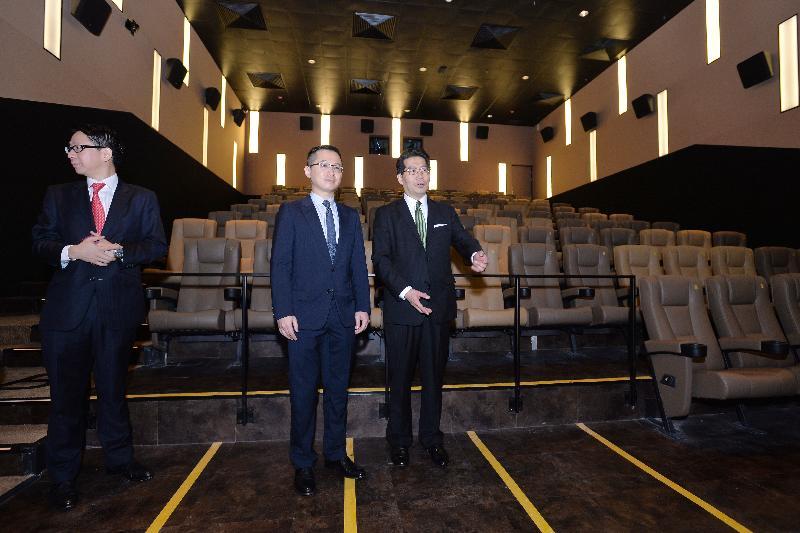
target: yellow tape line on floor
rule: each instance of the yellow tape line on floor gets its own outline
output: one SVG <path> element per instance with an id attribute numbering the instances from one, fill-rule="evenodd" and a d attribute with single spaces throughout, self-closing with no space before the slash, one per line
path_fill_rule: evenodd
<path id="1" fill-rule="evenodd" d="M 552 532 L 554 531 L 537 509 L 491 452 L 484 444 L 474 431 L 468 431 L 467 434 L 472 441 L 515 497 L 537 527 L 542 532 Z"/>
<path id="2" fill-rule="evenodd" d="M 178 489 L 146 531 L 149 533 L 158 533 L 170 517 L 206 467 L 221 446 L 222 442 L 214 442 L 206 452 Z"/>
<path id="3" fill-rule="evenodd" d="M 669 479 L 620 448 L 582 423 L 578 423 L 577 426 L 589 435 L 643 471 L 694 503 L 733 529 L 740 532 L 751 532 L 751 530 L 688 490 Z"/>
<path id="4" fill-rule="evenodd" d="M 344 478 L 344 533 L 357 533 L 357 527 L 356 500 L 355 483 L 355 479 L 348 478 Z M 351 460 L 355 461 L 354 454 L 354 447 L 353 438 L 346 438 L 346 451 L 347 455 Z"/>

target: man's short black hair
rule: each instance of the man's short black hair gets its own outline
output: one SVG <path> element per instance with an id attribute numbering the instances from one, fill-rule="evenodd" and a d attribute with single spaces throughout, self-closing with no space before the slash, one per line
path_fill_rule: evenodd
<path id="1" fill-rule="evenodd" d="M 341 158 L 341 153 L 338 148 L 332 145 L 320 145 L 314 147 L 310 149 L 307 155 L 307 159 L 306 164 L 309 165 L 314 162 L 312 159 L 313 154 L 319 151 L 324 150 L 332 151 L 336 153 Z"/>
<path id="2" fill-rule="evenodd" d="M 117 132 L 113 129 L 105 125 L 88 123 L 79 125 L 71 129 L 70 133 L 70 137 L 79 131 L 85 134 L 91 141 L 94 145 L 109 148 L 112 152 L 112 162 L 116 168 L 121 164 L 124 153 L 124 148 L 119 139 Z"/>
<path id="3" fill-rule="evenodd" d="M 405 160 L 414 157 L 420 157 L 425 160 L 426 166 L 430 167 L 430 158 L 428 154 L 423 150 L 419 149 L 411 149 L 403 152 L 397 160 L 396 165 L 397 170 L 397 174 L 402 174 L 405 169 Z"/>

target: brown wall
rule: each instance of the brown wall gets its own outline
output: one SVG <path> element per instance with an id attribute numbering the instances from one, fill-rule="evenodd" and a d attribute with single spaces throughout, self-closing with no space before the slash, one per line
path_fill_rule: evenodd
<path id="1" fill-rule="evenodd" d="M 706 58 L 705 0 L 697 0 L 627 54 L 628 101 L 644 93 L 656 94 L 664 89 L 668 89 L 669 133 L 670 153 L 694 144 L 775 147 L 800 147 L 800 107 L 780 113 L 778 66 L 778 24 L 798 13 L 800 5 L 796 0 L 720 0 L 721 58 L 708 65 Z M 546 156 L 553 158 L 553 194 L 565 191 L 589 182 L 589 136 L 581 127 L 580 116 L 589 111 L 598 113 L 597 144 L 598 178 L 604 177 L 658 157 L 657 113 L 637 120 L 630 105 L 626 113 L 618 115 L 617 68 L 614 64 L 572 97 L 572 145 L 565 147 L 564 109 L 563 104 L 540 123 L 540 127 L 553 126 L 557 135 L 545 145 L 537 133 L 534 140 L 535 190 L 540 197 L 546 192 Z M 772 57 L 774 78 L 746 90 L 742 88 L 735 65 L 761 50 L 767 51 Z"/>
<path id="2" fill-rule="evenodd" d="M 425 150 L 438 162 L 438 189 L 481 190 L 498 191 L 497 164 L 504 161 L 508 166 L 508 179 L 510 183 L 511 165 L 532 165 L 532 138 L 536 131 L 530 127 L 490 125 L 488 140 L 475 140 L 476 124 L 470 124 L 469 145 L 469 162 L 459 161 L 459 123 L 434 120 L 434 136 L 423 137 Z M 302 169 L 308 149 L 320 142 L 320 115 L 314 115 L 314 131 L 299 131 L 299 114 L 262 112 L 260 118 L 259 153 L 246 155 L 245 167 L 247 176 L 246 194 L 259 194 L 271 189 L 276 182 L 276 153 L 287 154 L 287 185 L 294 186 L 306 184 Z M 345 168 L 343 185 L 350 186 L 354 183 L 354 156 L 364 156 L 364 185 L 368 187 L 389 188 L 400 187 L 396 180 L 395 160 L 389 156 L 368 155 L 369 134 L 360 133 L 360 117 L 341 115 L 331 116 L 331 143 L 341 150 Z M 419 137 L 419 119 L 403 119 L 401 132 L 404 137 Z M 391 118 L 374 118 L 374 135 L 391 136 Z"/>
<path id="3" fill-rule="evenodd" d="M 63 0 L 61 61 L 43 48 L 44 1 L 5 2 L 0 14 L 0 64 L 3 74 L 0 78 L 0 96 L 10 98 L 131 112 L 149 125 L 151 120 L 153 49 L 157 49 L 164 60 L 170 57 L 182 58 L 183 36 L 183 14 L 174 0 L 149 0 L 145 2 L 125 1 L 123 14 L 112 3 L 112 13 L 100 37 L 92 36 L 70 13 L 71 1 Z M 197 36 L 193 31 L 190 52 L 190 86 L 176 90 L 162 78 L 161 89 L 160 133 L 198 161 L 202 161 L 203 91 L 208 86 L 220 87 L 221 72 Z M 244 156 L 244 128 L 236 128 L 228 114 L 225 128 L 220 128 L 219 111 L 210 114 L 209 127 L 208 168 L 230 184 L 232 179 L 233 141 L 239 144 L 238 173 L 241 182 Z M 125 18 L 135 19 L 141 26 L 133 37 L 124 27 Z M 242 106 L 230 88 L 226 94 L 228 110 Z"/>

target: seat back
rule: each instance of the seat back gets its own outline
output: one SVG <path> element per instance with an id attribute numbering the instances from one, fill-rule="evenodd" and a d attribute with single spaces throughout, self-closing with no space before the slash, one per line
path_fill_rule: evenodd
<path id="1" fill-rule="evenodd" d="M 235 219 L 235 215 L 233 211 L 213 211 L 208 213 L 208 219 L 216 221 L 216 237 L 225 237 L 225 227 L 227 222 Z"/>
<path id="2" fill-rule="evenodd" d="M 608 216 L 605 214 L 597 212 L 586 212 L 581 214 L 581 219 L 585 220 L 591 224 L 596 221 L 608 221 Z"/>
<path id="3" fill-rule="evenodd" d="M 675 222 L 667 221 L 655 221 L 657 222 L 652 222 L 651 227 L 653 229 L 663 229 L 671 231 L 676 232 L 680 230 L 680 224 Z"/>
<path id="4" fill-rule="evenodd" d="M 490 216 L 497 216 L 497 211 L 499 210 L 499 206 L 497 204 L 488 202 L 478 203 L 477 208 L 486 210 L 490 212 Z"/>
<path id="5" fill-rule="evenodd" d="M 733 231 L 716 231 L 712 233 L 712 246 L 732 246 L 747 247 L 747 237 L 744 233 Z"/>
<path id="6" fill-rule="evenodd" d="M 684 245 L 668 246 L 661 249 L 664 271 L 668 275 L 684 276 L 703 283 L 704 280 L 712 275 L 708 249 L 703 247 Z"/>
<path id="7" fill-rule="evenodd" d="M 552 219 L 552 212 L 548 209 L 537 207 L 535 207 L 529 211 L 528 216 L 530 217 L 541 218 Z"/>
<path id="8" fill-rule="evenodd" d="M 561 227 L 559 230 L 559 239 L 562 250 L 566 245 L 575 244 L 598 244 L 598 238 L 597 233 L 594 229 L 587 227 Z"/>
<path id="9" fill-rule="evenodd" d="M 511 275 L 560 275 L 556 249 L 551 245 L 539 243 L 525 243 L 523 244 L 514 244 L 509 247 L 509 269 Z M 540 279 L 520 278 L 520 285 L 524 287 L 531 287 L 531 300 L 525 300 L 524 305 L 528 307 L 534 307 L 564 309 L 558 278 L 548 278 Z"/>
<path id="10" fill-rule="evenodd" d="M 612 228 L 616 227 L 616 223 L 612 221 L 608 220 L 594 220 L 589 223 L 591 228 L 595 229 L 598 233 L 607 228 Z"/>
<path id="11" fill-rule="evenodd" d="M 241 245 L 241 272 L 249 273 L 253 271 L 253 264 L 254 244 L 256 239 L 267 239 L 267 222 L 256 220 L 231 220 L 226 223 L 225 234 L 225 239 L 235 239 L 239 241 Z"/>
<path id="12" fill-rule="evenodd" d="M 571 206 L 567 205 L 553 205 L 551 209 L 552 213 L 556 215 L 560 213 L 575 213 L 575 208 Z"/>
<path id="13" fill-rule="evenodd" d="M 497 267 L 500 274 L 508 274 L 508 249 L 511 244 L 511 231 L 508 226 L 496 225 L 476 225 L 474 228 L 474 234 L 476 239 L 496 252 L 498 256 Z M 488 248 L 483 248 L 485 252 L 489 253 Z"/>
<path id="14" fill-rule="evenodd" d="M 711 233 L 703 230 L 680 230 L 675 233 L 676 244 L 681 245 L 697 246 L 707 248 L 711 248 Z"/>
<path id="15" fill-rule="evenodd" d="M 675 233 L 667 230 L 659 229 L 646 229 L 639 232 L 639 241 L 642 245 L 646 245 L 659 247 L 668 246 L 673 246 L 676 244 L 675 237 Z"/>
<path id="16" fill-rule="evenodd" d="M 240 264 L 240 245 L 237 240 L 217 238 L 207 239 L 191 239 L 184 239 L 184 262 L 183 269 L 184 273 L 223 274 L 238 273 Z M 184 275 L 181 279 L 176 310 L 180 312 L 191 312 L 218 309 L 229 310 L 233 309 L 233 303 L 224 300 L 224 287 L 236 285 L 238 276 L 234 275 L 226 276 L 198 276 Z"/>
<path id="17" fill-rule="evenodd" d="M 473 229 L 477 222 L 476 217 L 468 215 L 463 215 L 459 214 L 458 216 L 461 223 L 464 228 L 472 234 Z"/>
<path id="18" fill-rule="evenodd" d="M 771 247 L 759 247 L 754 250 L 756 267 L 758 275 L 764 277 L 768 283 L 774 274 L 788 273 L 796 273 L 800 271 L 795 250 L 791 248 L 770 246 Z"/>
<path id="19" fill-rule="evenodd" d="M 182 271 L 184 259 L 184 240 L 187 238 L 212 238 L 216 237 L 217 224 L 215 220 L 191 218 L 181 218 L 173 221 L 166 266 L 167 270 L 178 272 Z"/>
<path id="20" fill-rule="evenodd" d="M 613 213 L 608 216 L 608 219 L 617 222 L 634 220 L 634 216 L 632 214 L 618 213 Z"/>
<path id="21" fill-rule="evenodd" d="M 559 230 L 563 228 L 572 227 L 588 227 L 588 223 L 585 221 L 578 218 L 562 218 L 557 220 L 557 226 Z"/>
<path id="22" fill-rule="evenodd" d="M 474 216 L 481 223 L 487 223 L 493 215 L 492 210 L 488 209 L 476 209 L 467 209 L 467 215 Z"/>
<path id="23" fill-rule="evenodd" d="M 800 274 L 796 273 L 775 274 L 770 281 L 773 302 L 780 322 L 787 337 L 789 342 L 793 346 L 800 346 Z"/>
<path id="24" fill-rule="evenodd" d="M 563 221 L 568 220 L 576 220 L 581 221 L 584 225 L 588 225 L 588 223 L 581 220 L 581 215 L 577 213 L 573 212 L 554 212 L 554 218 L 557 224 L 559 224 Z"/>
<path id="25" fill-rule="evenodd" d="M 756 276 L 754 257 L 752 249 L 736 246 L 715 246 L 711 248 L 711 262 L 712 270 L 714 275 L 741 275 Z"/>
<path id="26" fill-rule="evenodd" d="M 470 283 L 465 285 L 465 299 L 457 301 L 457 308 L 462 309 L 504 310 L 504 303 L 501 285 L 505 279 L 497 277 L 476 277 L 466 280 Z M 501 244 L 496 242 L 485 242 L 478 239 L 481 246 L 487 256 L 487 267 L 484 274 L 508 274 L 507 251 L 503 250 L 506 254 L 505 258 L 500 256 Z"/>
<path id="27" fill-rule="evenodd" d="M 552 219 L 548 218 L 536 217 L 528 217 L 524 219 L 524 225 L 528 227 L 545 227 L 553 230 L 553 223 Z"/>
<path id="28" fill-rule="evenodd" d="M 512 243 L 518 242 L 518 232 L 517 230 L 518 226 L 516 218 L 496 216 L 489 219 L 489 223 L 492 225 L 499 225 L 508 227 L 510 231 L 510 237 Z"/>
<path id="29" fill-rule="evenodd" d="M 706 280 L 706 289 L 712 318 L 720 337 L 748 337 L 757 340 L 775 340 L 786 341 L 770 301 L 766 280 L 759 276 L 743 276 L 712 276 Z M 793 362 L 788 356 L 781 359 L 736 352 L 730 355 L 733 367 L 791 366 Z"/>
<path id="30" fill-rule="evenodd" d="M 624 220 L 622 221 L 615 222 L 616 226 L 621 228 L 632 229 L 637 235 L 643 230 L 650 229 L 650 223 L 646 221 L 640 220 Z"/>
<path id="31" fill-rule="evenodd" d="M 644 276 L 660 276 L 664 274 L 660 261 L 660 252 L 657 247 L 646 245 L 621 245 L 615 247 L 613 251 L 615 269 L 618 275 L 634 275 L 637 279 Z M 619 279 L 618 284 L 622 287 L 628 287 L 630 282 L 626 279 Z"/>
<path id="32" fill-rule="evenodd" d="M 622 245 L 632 245 L 637 244 L 637 236 L 634 230 L 626 228 L 605 228 L 600 231 L 600 243 L 606 247 L 613 258 L 613 248 Z"/>
<path id="33" fill-rule="evenodd" d="M 581 214 L 594 213 L 600 213 L 600 209 L 595 207 L 581 207 L 577 209 L 577 212 Z"/>
<path id="34" fill-rule="evenodd" d="M 511 205 L 507 205 L 505 208 L 497 211 L 497 217 L 507 217 L 512 218 L 516 220 L 518 226 L 523 224 L 524 217 L 527 212 L 527 206 Z"/>
<path id="35" fill-rule="evenodd" d="M 258 198 L 254 199 L 248 199 L 248 203 L 256 206 L 257 210 L 260 211 L 264 211 L 269 203 L 268 200 L 261 198 Z"/>
<path id="36" fill-rule="evenodd" d="M 519 228 L 519 243 L 539 243 L 555 245 L 554 229 L 542 226 L 535 226 L 533 227 L 523 227 Z"/>
<path id="37" fill-rule="evenodd" d="M 611 275 L 609 252 L 605 246 L 594 244 L 569 244 L 562 247 L 562 261 L 565 274 L 578 276 L 585 275 Z M 595 289 L 594 299 L 585 299 L 579 298 L 574 301 L 576 307 L 600 305 L 615 307 L 619 305 L 614 286 L 614 280 L 610 278 L 567 278 L 567 285 L 571 287 L 591 287 Z"/>
<path id="38" fill-rule="evenodd" d="M 249 308 L 254 311 L 272 311 L 271 282 L 269 277 L 254 277 L 252 283 L 252 289 Z M 270 274 L 270 266 L 272 239 L 258 239 L 254 241 L 253 273 L 258 274 Z"/>
<path id="39" fill-rule="evenodd" d="M 248 203 L 243 204 L 232 204 L 231 209 L 235 214 L 235 219 L 251 219 L 255 212 L 258 211 L 258 206 Z"/>

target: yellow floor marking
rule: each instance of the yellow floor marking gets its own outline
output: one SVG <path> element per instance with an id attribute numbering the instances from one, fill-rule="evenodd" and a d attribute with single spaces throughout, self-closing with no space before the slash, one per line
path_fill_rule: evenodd
<path id="1" fill-rule="evenodd" d="M 582 423 L 578 423 L 577 426 L 589 435 L 640 469 L 697 505 L 733 529 L 740 532 L 750 532 L 750 530 L 729 516 L 691 492 L 671 480 L 645 464 L 620 448 Z"/>
<path id="2" fill-rule="evenodd" d="M 161 529 L 170 517 L 201 474 L 221 446 L 222 442 L 215 442 L 211 446 L 200 460 L 159 514 L 148 528 L 146 533 L 155 533 L 161 530 Z"/>
<path id="3" fill-rule="evenodd" d="M 357 533 L 356 499 L 355 484 L 355 479 L 348 478 L 344 478 L 344 533 Z M 354 461 L 354 447 L 353 438 L 346 438 L 346 452 L 348 457 Z"/>
<path id="4" fill-rule="evenodd" d="M 554 531 L 537 509 L 491 452 L 484 444 L 474 431 L 468 431 L 467 434 L 472 441 L 515 497 L 537 527 L 542 532 L 552 532 Z"/>

